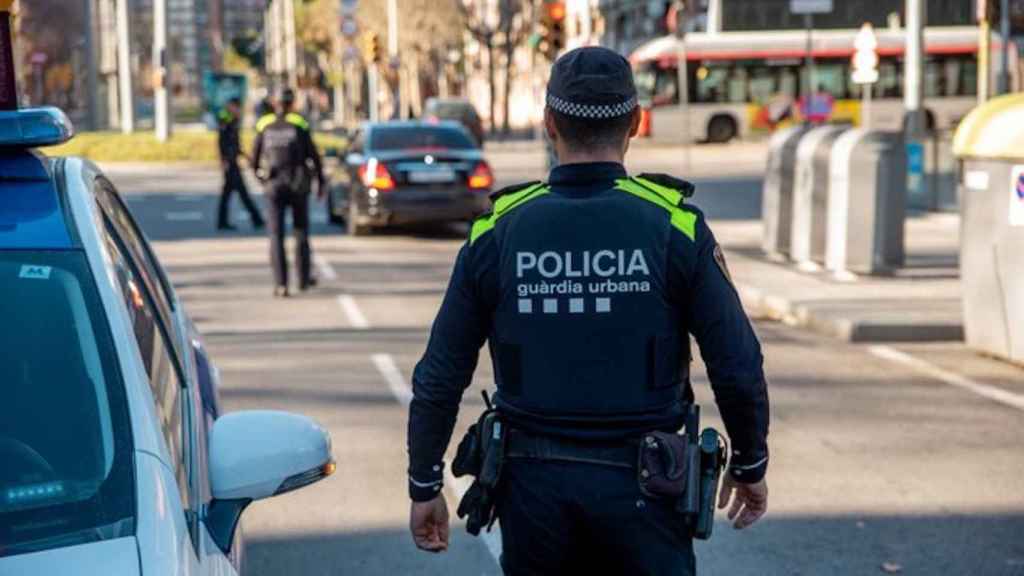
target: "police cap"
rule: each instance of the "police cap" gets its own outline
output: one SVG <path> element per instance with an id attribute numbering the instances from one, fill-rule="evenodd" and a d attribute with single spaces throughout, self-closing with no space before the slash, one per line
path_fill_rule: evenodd
<path id="1" fill-rule="evenodd" d="M 582 47 L 568 52 L 559 58 L 553 66 L 547 89 L 546 103 L 549 108 L 566 116 L 587 119 L 610 119 L 630 114 L 637 106 L 637 94 L 630 65 L 626 59 L 615 51 L 601 47 Z"/>

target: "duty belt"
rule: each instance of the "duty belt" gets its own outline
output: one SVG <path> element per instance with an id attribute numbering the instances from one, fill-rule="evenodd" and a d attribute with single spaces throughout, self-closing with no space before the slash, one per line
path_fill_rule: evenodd
<path id="1" fill-rule="evenodd" d="M 505 459 L 531 459 L 595 464 L 632 469 L 637 469 L 639 443 L 636 439 L 611 442 L 589 442 L 545 436 L 533 435 L 516 429 L 507 430 L 505 453 Z"/>

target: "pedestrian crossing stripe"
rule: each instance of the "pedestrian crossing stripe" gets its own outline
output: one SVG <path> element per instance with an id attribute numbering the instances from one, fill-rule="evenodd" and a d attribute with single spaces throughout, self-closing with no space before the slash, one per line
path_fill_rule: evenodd
<path id="1" fill-rule="evenodd" d="M 45 280 L 50 278 L 52 267 L 47 266 L 27 265 L 23 265 L 20 270 L 19 277 L 23 279 L 30 279 Z"/>

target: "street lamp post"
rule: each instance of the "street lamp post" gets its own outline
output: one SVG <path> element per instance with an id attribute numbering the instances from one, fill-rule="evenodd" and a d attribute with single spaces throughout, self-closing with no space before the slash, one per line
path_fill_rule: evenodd
<path id="1" fill-rule="evenodd" d="M 153 44 L 154 94 L 155 133 L 158 140 L 165 143 L 170 137 L 172 126 L 172 117 L 170 95 L 168 90 L 170 58 L 168 52 L 167 36 L 168 32 L 167 13 L 167 0 L 154 0 L 153 25 L 154 29 Z"/>
<path id="2" fill-rule="evenodd" d="M 119 94 L 119 106 L 121 114 L 121 129 L 123 133 L 134 133 L 134 107 L 130 47 L 130 28 L 128 4 L 128 0 L 117 0 L 116 26 L 117 35 L 118 76 Z"/>

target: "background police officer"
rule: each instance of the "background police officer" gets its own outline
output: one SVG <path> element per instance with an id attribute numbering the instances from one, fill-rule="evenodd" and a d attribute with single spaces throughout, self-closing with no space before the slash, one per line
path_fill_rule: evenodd
<path id="1" fill-rule="evenodd" d="M 230 198 L 233 192 L 237 192 L 243 204 L 248 211 L 253 225 L 258 229 L 264 226 L 263 217 L 250 196 L 237 160 L 242 154 L 240 140 L 241 100 L 233 97 L 218 114 L 218 145 L 224 176 L 224 181 L 218 208 L 218 230 L 234 229 L 229 220 Z"/>
<path id="2" fill-rule="evenodd" d="M 441 552 L 448 546 L 448 511 L 441 489 L 444 454 L 452 433 L 461 396 L 471 380 L 482 344 L 488 341 L 497 385 L 495 404 L 506 424 L 506 457 L 496 498 L 503 545 L 502 565 L 507 574 L 563 574 L 589 569 L 602 574 L 691 574 L 695 571 L 691 540 L 671 502 L 643 497 L 628 447 L 646 432 L 680 430 L 693 396 L 689 380 L 689 333 L 697 339 L 733 449 L 719 500 L 738 529 L 751 525 L 766 511 L 768 403 L 760 346 L 729 279 L 720 250 L 701 212 L 688 204 L 663 179 L 629 178 L 622 164 L 630 137 L 638 132 L 639 114 L 630 66 L 625 59 L 608 49 L 590 47 L 571 51 L 556 61 L 548 87 L 545 128 L 557 151 L 559 164 L 550 174 L 548 183 L 508 189 L 496 199 L 493 212 L 475 221 L 469 240 L 461 251 L 424 355 L 414 371 L 408 438 L 412 534 L 418 548 Z"/>
<path id="3" fill-rule="evenodd" d="M 315 284 L 311 266 L 311 251 L 309 239 L 309 200 L 313 176 L 318 180 L 318 199 L 324 196 L 326 188 L 321 159 L 313 141 L 308 122 L 299 114 L 294 112 L 295 94 L 291 89 L 285 89 L 278 100 L 275 113 L 262 116 L 257 123 L 257 134 L 254 146 L 253 167 L 265 187 L 268 205 L 271 243 L 271 260 L 275 282 L 274 296 L 288 297 L 288 265 L 284 244 L 285 217 L 287 211 L 291 210 L 293 231 L 296 247 L 296 263 L 299 275 L 299 289 L 304 291 Z"/>

